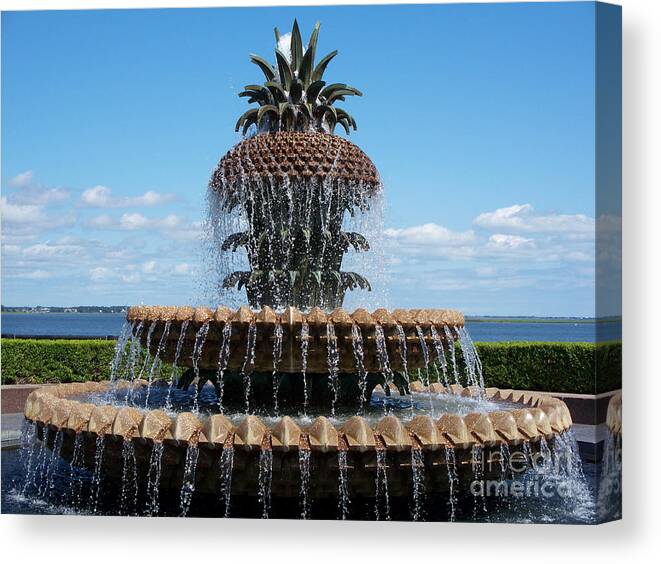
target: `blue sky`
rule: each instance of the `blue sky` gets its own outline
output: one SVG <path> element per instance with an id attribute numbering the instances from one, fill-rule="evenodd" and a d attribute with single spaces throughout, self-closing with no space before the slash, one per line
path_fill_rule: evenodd
<path id="1" fill-rule="evenodd" d="M 2 304 L 50 305 L 199 302 L 200 298 L 200 235 L 208 179 L 219 158 L 239 140 L 233 125 L 247 104 L 236 96 L 243 85 L 258 82 L 262 73 L 247 60 L 250 51 L 273 59 L 273 26 L 287 31 L 296 16 L 306 39 L 315 21 L 322 21 L 318 52 L 341 51 L 326 71 L 329 79 L 357 86 L 365 95 L 345 103 L 359 125 L 350 138 L 370 155 L 384 179 L 386 199 L 384 248 L 389 307 L 437 306 L 459 308 L 470 314 L 594 315 L 595 161 L 594 4 L 588 3 L 554 4 L 384 6 L 3 13 L 2 36 Z"/>

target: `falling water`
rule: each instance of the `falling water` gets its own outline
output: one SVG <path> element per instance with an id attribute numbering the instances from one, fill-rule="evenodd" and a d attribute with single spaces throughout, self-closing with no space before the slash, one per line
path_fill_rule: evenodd
<path id="1" fill-rule="evenodd" d="M 412 498 L 413 504 L 411 513 L 413 521 L 418 521 L 424 519 L 424 494 L 425 496 L 424 454 L 421 448 L 411 448 L 412 491 Z"/>
<path id="2" fill-rule="evenodd" d="M 363 412 L 367 387 L 367 372 L 364 366 L 364 348 L 362 334 L 360 327 L 356 324 L 352 324 L 352 338 L 353 352 L 359 377 L 360 403 L 359 413 Z"/>
<path id="3" fill-rule="evenodd" d="M 338 507 L 340 518 L 346 521 L 349 517 L 349 512 L 351 500 L 350 499 L 348 484 L 348 474 L 347 451 L 341 448 L 338 452 L 338 470 L 339 474 L 338 489 Z M 387 494 L 387 484 L 386 486 L 386 496 Z"/>
<path id="4" fill-rule="evenodd" d="M 21 489 L 21 494 L 24 495 L 27 490 L 29 485 L 33 479 L 33 474 L 38 463 L 38 457 L 35 453 L 41 448 L 43 448 L 43 442 L 39 448 L 36 440 L 37 434 L 37 423 L 27 423 L 26 421 L 21 438 L 22 452 L 27 451 L 27 457 L 25 458 L 24 471 L 24 480 Z"/>
<path id="5" fill-rule="evenodd" d="M 525 459 L 526 465 L 531 466 L 532 464 L 532 451 L 529 440 L 524 440 L 522 443 L 522 452 Z"/>
<path id="6" fill-rule="evenodd" d="M 327 331 L 327 352 L 328 376 L 329 386 L 333 396 L 331 406 L 331 417 L 335 417 L 335 407 L 339 397 L 339 384 L 338 380 L 339 364 L 339 353 L 336 334 L 334 326 L 331 322 L 326 325 Z"/>
<path id="7" fill-rule="evenodd" d="M 466 328 L 462 327 L 458 330 L 462 353 L 464 360 L 469 386 L 477 386 L 482 390 L 485 388 L 482 370 L 482 365 L 479 356 L 472 340 Z"/>
<path id="8" fill-rule="evenodd" d="M 97 514 L 100 497 L 102 478 L 102 472 L 105 444 L 105 436 L 102 434 L 98 434 L 96 438 L 93 475 L 92 480 L 92 492 L 90 509 L 92 513 Z"/>
<path id="9" fill-rule="evenodd" d="M 171 396 L 175 381 L 175 377 L 177 370 L 178 361 L 182 350 L 186 335 L 189 323 L 189 319 L 182 322 L 179 336 L 177 342 L 170 377 L 168 390 L 165 405 L 167 410 L 172 409 Z"/>
<path id="10" fill-rule="evenodd" d="M 622 434 L 609 432 L 603 448 L 602 465 L 597 498 L 597 507 L 599 515 L 603 519 L 621 518 L 622 509 Z"/>
<path id="11" fill-rule="evenodd" d="M 115 345 L 113 360 L 111 361 L 110 372 L 110 381 L 116 384 L 119 374 L 122 361 L 126 352 L 126 346 L 135 328 L 135 324 L 130 322 L 123 323 L 123 326 Z M 111 389 L 115 390 L 115 384 Z"/>
<path id="12" fill-rule="evenodd" d="M 387 467 L 386 450 L 383 448 L 376 448 L 376 488 L 375 511 L 375 519 L 380 521 L 382 516 L 381 509 L 381 505 L 383 505 L 383 518 L 390 521 L 390 504 L 388 488 Z"/>
<path id="13" fill-rule="evenodd" d="M 306 321 L 302 321 L 300 336 L 301 341 L 302 375 L 303 381 L 304 399 L 303 414 L 306 415 L 309 400 L 308 396 L 307 377 L 307 364 L 309 341 L 309 327 Z"/>
<path id="14" fill-rule="evenodd" d="M 42 428 L 42 436 L 34 471 L 31 486 L 38 491 L 42 488 L 42 483 L 45 477 L 49 453 L 47 446 L 51 431 L 47 425 Z"/>
<path id="15" fill-rule="evenodd" d="M 552 462 L 552 453 L 550 448 L 544 436 L 540 436 L 539 453 L 542 459 L 542 467 L 547 468 Z"/>
<path id="16" fill-rule="evenodd" d="M 224 412 L 223 404 L 224 394 L 224 375 L 228 365 L 230 354 L 230 349 L 232 330 L 232 326 L 231 322 L 227 322 L 224 326 L 222 332 L 222 341 L 219 353 L 217 377 L 217 391 L 219 410 L 221 414 Z"/>
<path id="17" fill-rule="evenodd" d="M 499 451 L 500 473 L 500 480 L 501 484 L 506 484 L 509 478 L 512 478 L 511 465 L 511 455 L 509 445 L 504 441 L 500 446 Z M 505 486 L 505 504 L 509 509 L 512 503 L 511 499 L 507 494 L 507 486 Z"/>
<path id="18" fill-rule="evenodd" d="M 160 508 L 159 501 L 160 485 L 162 465 L 162 458 L 164 449 L 164 445 L 162 441 L 154 441 L 152 444 L 147 481 L 147 504 L 145 512 L 149 516 L 154 516 L 158 515 Z"/>
<path id="19" fill-rule="evenodd" d="M 52 451 L 46 461 L 44 476 L 41 482 L 41 486 L 39 490 L 39 495 L 43 497 L 50 498 L 52 490 L 54 489 L 54 477 L 63 441 L 63 431 L 59 428 L 54 437 Z"/>
<path id="20" fill-rule="evenodd" d="M 482 446 L 476 444 L 472 446 L 471 455 L 471 461 L 473 473 L 473 481 L 484 486 L 484 463 L 483 459 L 484 455 L 484 450 Z M 479 495 L 474 493 L 473 504 L 473 519 L 477 519 L 478 509 L 478 505 L 481 512 L 485 517 L 487 515 L 486 498 L 484 491 L 482 491 L 481 495 Z"/>
<path id="21" fill-rule="evenodd" d="M 233 469 L 234 449 L 231 440 L 225 442 L 221 455 L 219 467 L 220 473 L 221 495 L 223 499 L 225 507 L 224 516 L 229 519 L 230 514 L 231 486 Z"/>
<path id="22" fill-rule="evenodd" d="M 396 324 L 396 329 L 399 345 L 399 351 L 402 364 L 403 373 L 407 384 L 411 383 L 410 382 L 408 370 L 407 351 L 407 347 L 406 336 L 405 332 L 403 328 L 400 324 Z"/>
<path id="23" fill-rule="evenodd" d="M 433 419 L 434 417 L 434 406 L 431 389 L 429 388 L 430 384 L 429 363 L 430 357 L 423 330 L 419 325 L 416 325 L 416 333 L 417 333 L 420 346 L 423 357 L 424 367 L 424 372 L 426 376 L 426 380 L 423 382 L 427 389 L 430 406 L 430 414 Z"/>
<path id="24" fill-rule="evenodd" d="M 459 374 L 456 357 L 455 343 L 454 336 L 450 327 L 444 325 L 444 331 L 448 344 L 448 348 L 450 355 L 452 366 L 454 381 L 455 384 L 459 384 Z"/>
<path id="25" fill-rule="evenodd" d="M 449 488 L 449 501 L 450 511 L 449 518 L 451 522 L 455 520 L 456 509 L 457 503 L 456 490 L 459 481 L 457 471 L 455 453 L 454 448 L 446 444 L 445 449 L 445 460 L 447 469 Z"/>
<path id="26" fill-rule="evenodd" d="M 84 436 L 82 432 L 77 432 L 75 436 L 73 451 L 70 467 L 70 478 L 71 502 L 74 508 L 78 511 L 82 506 L 82 488 L 83 484 L 81 468 L 84 464 Z"/>
<path id="27" fill-rule="evenodd" d="M 157 368 L 159 368 L 160 362 L 160 356 L 163 351 L 169 335 L 171 325 L 171 321 L 168 320 L 165 325 L 163 333 L 161 336 L 153 361 L 149 374 L 145 402 L 145 408 L 148 407 L 150 395 L 154 374 Z"/>
<path id="28" fill-rule="evenodd" d="M 279 413 L 278 398 L 279 385 L 278 366 L 281 360 L 282 354 L 283 332 L 282 326 L 278 323 L 274 327 L 273 359 L 272 382 L 273 400 L 274 410 L 276 417 Z"/>
<path id="29" fill-rule="evenodd" d="M 298 454 L 300 478 L 300 497 L 301 519 L 308 519 L 310 507 L 309 497 L 310 477 L 310 464 L 311 452 L 309 448 L 299 448 Z"/>
<path id="30" fill-rule="evenodd" d="M 245 405 L 246 413 L 250 413 L 251 378 L 252 371 L 255 360 L 255 350 L 257 327 L 255 323 L 251 322 L 248 329 L 246 352 L 243 365 L 242 364 L 241 375 L 243 380 L 245 395 Z"/>
<path id="31" fill-rule="evenodd" d="M 195 379 L 194 377 L 194 397 L 193 412 L 197 413 L 199 410 L 199 400 L 200 386 L 199 379 L 200 375 L 199 364 L 204 346 L 209 330 L 209 322 L 205 322 L 196 333 L 193 350 L 191 357 Z"/>
<path id="32" fill-rule="evenodd" d="M 430 330 L 432 339 L 437 355 L 439 364 L 441 368 L 443 377 L 443 382 L 445 387 L 448 388 L 449 384 L 447 374 L 447 363 L 445 355 L 442 341 L 434 326 L 432 325 Z"/>
<path id="33" fill-rule="evenodd" d="M 385 388 L 389 394 L 389 388 L 393 381 L 393 373 L 390 366 L 385 336 L 381 325 L 377 324 L 375 327 L 375 335 L 376 351 L 381 371 L 383 375 L 385 383 L 384 390 Z"/>
<path id="34" fill-rule="evenodd" d="M 180 493 L 180 516 L 185 517 L 189 511 L 195 487 L 195 481 L 197 462 L 199 453 L 199 449 L 197 443 L 189 442 L 186 452 L 182 485 Z"/>
<path id="35" fill-rule="evenodd" d="M 122 479 L 120 501 L 120 515 L 135 515 L 137 508 L 138 489 L 137 470 L 137 466 L 134 443 L 130 437 L 125 437 L 122 444 L 122 454 L 123 464 Z"/>
<path id="36" fill-rule="evenodd" d="M 135 384 L 136 380 L 142 379 L 146 372 L 147 367 L 150 363 L 151 357 L 150 352 L 152 348 L 152 340 L 154 331 L 158 323 L 154 321 L 150 323 L 146 339 L 146 346 L 144 350 L 144 360 L 137 376 L 134 369 L 132 372 L 131 379 L 131 384 L 127 391 L 127 403 L 133 403 L 133 397 L 135 390 Z M 137 341 L 137 350 L 136 354 L 139 359 L 142 348 L 141 349 L 139 338 Z"/>
<path id="37" fill-rule="evenodd" d="M 131 336 L 131 341 L 127 363 L 126 378 L 130 380 L 131 386 L 127 387 L 124 400 L 126 404 L 128 404 L 132 391 L 132 385 L 136 377 L 136 365 L 138 361 L 140 353 L 140 339 L 145 324 L 141 321 L 136 325 L 133 333 Z"/>
<path id="38" fill-rule="evenodd" d="M 263 448 L 260 450 L 258 483 L 259 485 L 258 496 L 262 506 L 262 518 L 267 519 L 269 518 L 271 506 L 271 491 L 272 469 L 273 457 L 271 448 Z"/>

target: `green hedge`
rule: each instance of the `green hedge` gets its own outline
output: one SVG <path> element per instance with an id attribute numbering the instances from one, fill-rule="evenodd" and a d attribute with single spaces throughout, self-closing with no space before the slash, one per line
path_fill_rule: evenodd
<path id="1" fill-rule="evenodd" d="M 483 343 L 475 343 L 483 366 L 485 385 L 493 387 L 574 393 L 596 394 L 621 388 L 621 342 L 609 342 L 596 345 L 591 343 L 551 343 L 531 342 Z"/>
<path id="2" fill-rule="evenodd" d="M 476 344 L 482 362 L 486 386 L 545 391 L 583 393 L 598 393 L 621 388 L 621 342 L 613 342 L 598 344 L 580 343 L 498 342 Z M 64 382 L 107 379 L 109 375 L 109 367 L 114 351 L 114 341 L 96 340 L 52 340 L 2 339 L 2 384 Z"/>
<path id="3" fill-rule="evenodd" d="M 108 340 L 81 340 L 1 339 L 2 364 L 1 377 L 2 384 L 71 382 L 92 380 L 96 381 L 109 378 L 110 363 L 114 355 L 115 342 Z"/>

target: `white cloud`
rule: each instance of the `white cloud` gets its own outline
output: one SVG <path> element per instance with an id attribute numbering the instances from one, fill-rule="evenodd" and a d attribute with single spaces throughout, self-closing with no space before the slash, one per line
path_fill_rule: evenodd
<path id="1" fill-rule="evenodd" d="M 170 214 L 162 218 L 148 218 L 140 212 L 128 212 L 123 214 L 117 219 L 111 217 L 107 215 L 103 215 L 92 218 L 86 222 L 87 226 L 98 229 L 119 230 L 125 231 L 146 230 L 165 230 L 182 228 L 183 220 L 175 214 Z"/>
<path id="2" fill-rule="evenodd" d="M 142 271 L 143 272 L 147 274 L 155 273 L 157 264 L 155 260 L 149 260 L 151 261 L 144 262 L 141 267 Z"/>
<path id="3" fill-rule="evenodd" d="M 96 282 L 105 280 L 110 277 L 112 273 L 110 269 L 105 267 L 96 267 L 89 270 L 89 276 L 91 280 Z"/>
<path id="4" fill-rule="evenodd" d="M 387 237 L 398 241 L 405 244 L 428 245 L 459 245 L 474 241 L 475 235 L 473 231 L 455 232 L 437 224 L 433 223 L 428 223 L 421 225 L 400 229 L 390 228 L 385 230 L 384 233 Z"/>
<path id="5" fill-rule="evenodd" d="M 480 227 L 491 230 L 509 230 L 542 233 L 587 233 L 594 232 L 595 226 L 594 219 L 582 214 L 553 214 L 541 215 L 534 213 L 532 205 L 528 204 L 517 204 L 512 206 L 498 209 L 492 212 L 486 212 L 479 215 L 474 219 L 474 224 Z"/>
<path id="6" fill-rule="evenodd" d="M 101 185 L 86 189 L 81 195 L 80 202 L 84 207 L 103 208 L 138 207 L 143 206 L 149 207 L 169 203 L 175 199 L 175 194 L 166 194 L 153 191 L 148 191 L 139 196 L 131 197 L 116 197 L 112 195 L 112 189 Z"/>
<path id="7" fill-rule="evenodd" d="M 180 263 L 174 266 L 174 273 L 181 275 L 184 275 L 192 273 L 192 268 L 190 264 L 186 263 Z"/>
<path id="8" fill-rule="evenodd" d="M 31 185 L 33 180 L 33 172 L 30 170 L 20 173 L 13 177 L 9 181 L 9 186 L 17 188 L 23 188 Z"/>
<path id="9" fill-rule="evenodd" d="M 15 176 L 8 181 L 9 186 L 15 189 L 11 194 L 12 203 L 45 206 L 50 204 L 63 202 L 70 197 L 70 193 L 67 189 L 59 187 L 54 187 L 50 188 L 34 182 L 34 176 L 32 171 L 26 171 Z"/>
<path id="10" fill-rule="evenodd" d="M 55 214 L 47 214 L 43 206 L 39 205 L 13 203 L 4 196 L 0 198 L 0 216 L 2 220 L 3 239 L 8 235 L 33 235 L 41 231 L 72 225 L 75 221 L 75 217 L 70 212 Z"/>
<path id="11" fill-rule="evenodd" d="M 0 197 L 1 216 L 3 223 L 18 225 L 33 225 L 45 220 L 45 216 L 41 206 L 28 204 L 15 204 L 8 201 L 6 197 Z"/>
<path id="12" fill-rule="evenodd" d="M 59 243 L 53 244 L 47 242 L 45 243 L 38 243 L 30 246 L 23 249 L 23 255 L 30 257 L 52 257 L 63 256 L 82 255 L 85 250 L 83 246 L 74 244 Z"/>
<path id="13" fill-rule="evenodd" d="M 44 270 L 35 270 L 28 272 L 21 276 L 27 279 L 37 280 L 48 279 L 53 275 L 51 273 Z"/>
<path id="14" fill-rule="evenodd" d="M 497 249 L 506 249 L 535 248 L 535 242 L 531 239 L 515 235 L 499 234 L 494 234 L 489 237 L 488 244 L 491 247 Z"/>

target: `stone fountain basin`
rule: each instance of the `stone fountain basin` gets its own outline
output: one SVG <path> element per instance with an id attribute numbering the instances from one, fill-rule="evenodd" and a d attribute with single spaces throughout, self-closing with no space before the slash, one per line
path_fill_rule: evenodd
<path id="1" fill-rule="evenodd" d="M 341 307 L 328 314 L 319 308 L 313 308 L 308 314 L 291 307 L 278 314 L 267 305 L 257 313 L 244 306 L 235 311 L 221 305 L 218 309 L 166 306 L 132 306 L 127 313 L 127 321 L 136 324 L 143 323 L 143 329 L 140 333 L 140 343 L 154 355 L 162 342 L 162 349 L 158 355 L 164 361 L 191 368 L 196 335 L 202 325 L 208 324 L 208 330 L 197 366 L 203 370 L 217 370 L 224 326 L 231 324 L 230 352 L 226 369 L 239 372 L 246 361 L 246 346 L 249 328 L 254 326 L 256 333 L 255 356 L 253 370 L 271 372 L 274 364 L 273 347 L 276 326 L 282 327 L 282 355 L 278 367 L 278 372 L 297 373 L 303 372 L 303 358 L 301 348 L 301 330 L 303 323 L 307 324 L 309 331 L 306 369 L 308 373 L 328 373 L 328 325 L 332 325 L 336 336 L 339 355 L 339 372 L 356 373 L 353 345 L 352 327 L 357 326 L 362 336 L 364 355 L 364 367 L 367 372 L 381 372 L 377 343 L 377 328 L 381 328 L 391 369 L 404 372 L 401 334 L 406 342 L 406 370 L 425 368 L 425 354 L 422 349 L 421 336 L 425 343 L 428 363 L 437 359 L 437 353 L 431 329 L 436 329 L 437 338 L 447 348 L 448 336 L 445 331 L 446 326 L 453 340 L 458 339 L 458 330 L 464 326 L 464 315 L 454 310 L 434 309 L 393 310 L 378 309 L 370 313 L 361 307 L 351 314 Z M 182 345 L 177 356 L 177 344 Z"/>
<path id="2" fill-rule="evenodd" d="M 25 418 L 37 424 L 39 438 L 48 437 L 47 446 L 52 449 L 56 431 L 62 434 L 61 457 L 71 462 L 76 434 L 83 434 L 83 465 L 93 469 L 97 437 L 103 436 L 106 444 L 103 470 L 111 479 L 122 480 L 122 443 L 130 439 L 134 444 L 139 477 L 145 481 L 153 444 L 163 442 L 161 488 L 180 489 L 182 481 L 187 448 L 199 448 L 195 487 L 197 492 L 217 495 L 220 487 L 220 456 L 224 448 L 234 448 L 234 469 L 231 495 L 256 495 L 260 453 L 265 448 L 273 453 L 272 495 L 296 498 L 300 489 L 299 448 L 311 451 L 311 492 L 314 497 L 337 496 L 338 472 L 338 450 L 346 451 L 351 496 L 374 497 L 378 450 L 385 450 L 390 496 L 406 496 L 411 492 L 411 449 L 420 449 L 423 456 L 427 492 L 448 490 L 446 448 L 454 449 L 460 486 L 465 487 L 473 478 L 473 447 L 481 447 L 484 458 L 484 479 L 498 479 L 501 474 L 500 458 L 504 444 L 512 454 L 522 452 L 525 442 L 533 454 L 540 451 L 542 437 L 551 447 L 557 435 L 571 428 L 572 420 L 563 401 L 545 395 L 492 388 L 486 390 L 488 399 L 521 405 L 517 408 L 486 413 L 446 414 L 435 420 L 428 416 L 417 416 L 405 423 L 395 416 L 385 416 L 370 426 L 365 418 L 353 416 L 337 428 L 322 415 L 301 429 L 292 418 L 284 416 L 268 426 L 258 417 L 248 414 L 236 425 L 223 415 L 199 417 L 188 411 L 172 417 L 161 410 L 147 410 L 81 402 L 69 398 L 109 390 L 110 382 L 64 384 L 42 388 L 31 393 L 26 402 Z M 436 384 L 434 392 L 470 396 L 479 392 L 475 389 L 456 386 L 443 391 Z M 412 386 L 420 389 L 419 381 Z M 148 385 L 142 380 L 136 385 Z"/>

